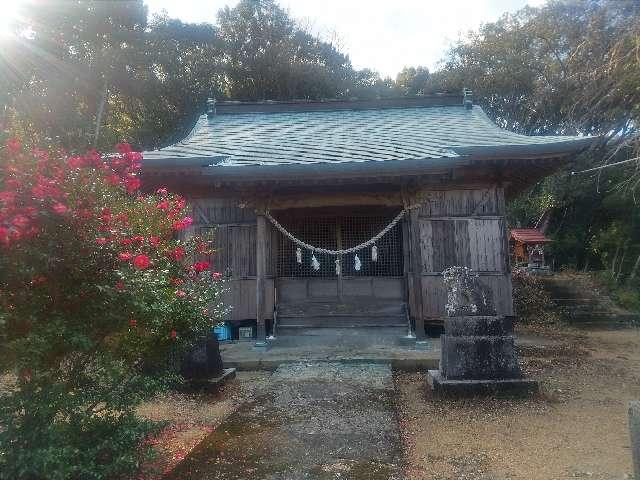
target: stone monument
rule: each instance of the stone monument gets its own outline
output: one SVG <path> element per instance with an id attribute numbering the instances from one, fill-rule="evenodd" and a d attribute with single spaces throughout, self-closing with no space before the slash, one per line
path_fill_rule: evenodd
<path id="1" fill-rule="evenodd" d="M 235 377 L 235 369 L 227 369 L 223 368 L 223 364 L 219 349 L 219 343 L 216 336 L 211 334 L 204 339 L 196 343 L 192 349 L 186 353 L 182 360 L 180 370 L 181 374 L 190 385 L 194 387 L 205 387 L 209 388 L 218 386 L 228 379 Z"/>
<path id="2" fill-rule="evenodd" d="M 441 337 L 441 357 L 439 370 L 430 370 L 427 377 L 429 386 L 436 394 L 455 395 L 470 395 L 486 393 L 509 393 L 516 394 L 529 393 L 537 390 L 537 382 L 523 378 L 518 362 L 513 333 L 513 322 L 511 318 L 497 315 L 493 303 L 491 290 L 479 282 L 477 274 L 467 267 L 452 267 L 443 272 L 447 293 L 445 332 Z"/>
<path id="3" fill-rule="evenodd" d="M 631 401 L 629 404 L 629 423 L 631 442 L 632 457 L 634 469 L 634 477 L 636 480 L 640 480 L 640 401 Z"/>

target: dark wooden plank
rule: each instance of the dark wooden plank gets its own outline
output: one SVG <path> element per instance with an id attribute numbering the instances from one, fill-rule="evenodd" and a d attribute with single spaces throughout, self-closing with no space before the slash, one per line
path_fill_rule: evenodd
<path id="1" fill-rule="evenodd" d="M 266 342 L 265 314 L 265 299 L 266 295 L 265 284 L 265 276 L 267 260 L 266 256 L 267 230 L 267 221 L 264 215 L 257 215 L 257 222 L 256 249 L 256 307 L 257 333 L 257 342 L 262 343 Z"/>

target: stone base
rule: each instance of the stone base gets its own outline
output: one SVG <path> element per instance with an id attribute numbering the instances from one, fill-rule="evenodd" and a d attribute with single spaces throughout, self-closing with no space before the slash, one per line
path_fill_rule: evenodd
<path id="1" fill-rule="evenodd" d="M 201 390 L 210 391 L 214 391 L 221 387 L 227 381 L 235 378 L 236 374 L 236 368 L 224 368 L 222 374 L 217 377 L 209 379 L 197 380 L 191 380 L 188 384 L 191 388 Z"/>
<path id="2" fill-rule="evenodd" d="M 252 348 L 257 351 L 261 351 L 265 352 L 269 350 L 271 346 L 269 342 L 265 341 L 256 341 L 253 346 Z"/>
<path id="3" fill-rule="evenodd" d="M 442 396 L 454 396 L 459 397 L 481 395 L 500 395 L 523 396 L 532 394 L 538 391 L 538 382 L 534 380 L 524 378 L 502 379 L 478 379 L 450 380 L 443 377 L 439 370 L 429 370 L 427 376 L 427 381 L 428 387 L 435 395 Z"/>
<path id="4" fill-rule="evenodd" d="M 415 341 L 414 348 L 417 350 L 432 350 L 433 348 L 432 343 L 426 340 L 422 340 L 418 341 Z"/>

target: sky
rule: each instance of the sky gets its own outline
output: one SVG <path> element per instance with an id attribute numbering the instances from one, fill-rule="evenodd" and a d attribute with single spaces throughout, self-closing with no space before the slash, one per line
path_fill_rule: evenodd
<path id="1" fill-rule="evenodd" d="M 449 47 L 463 34 L 478 27 L 483 23 L 494 21 L 507 12 L 514 12 L 526 5 L 537 6 L 544 4 L 546 0 L 281 0 L 277 2 L 303 25 L 324 39 L 337 41 L 342 51 L 348 54 L 355 69 L 370 68 L 393 78 L 404 66 L 426 66 L 432 71 L 436 69 Z M 216 15 L 219 9 L 227 5 L 234 6 L 239 0 L 145 0 L 151 14 L 166 10 L 170 16 L 178 18 L 185 22 L 203 22 L 216 23 Z"/>

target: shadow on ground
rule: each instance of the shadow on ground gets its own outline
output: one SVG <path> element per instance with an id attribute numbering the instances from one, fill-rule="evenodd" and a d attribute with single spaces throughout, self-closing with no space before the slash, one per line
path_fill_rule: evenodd
<path id="1" fill-rule="evenodd" d="M 166 480 L 191 479 L 333 479 L 353 479 L 390 480 L 402 478 L 402 456 L 401 443 L 393 396 L 393 383 L 390 365 L 380 364 L 299 363 L 282 365 L 253 401 L 246 403 L 230 416 L 211 434 L 168 476 Z"/>

